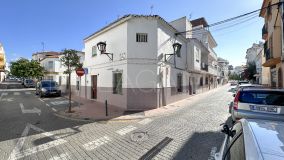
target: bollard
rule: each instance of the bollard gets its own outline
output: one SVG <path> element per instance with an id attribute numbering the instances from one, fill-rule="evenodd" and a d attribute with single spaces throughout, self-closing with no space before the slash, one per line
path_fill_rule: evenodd
<path id="1" fill-rule="evenodd" d="M 105 100 L 105 106 L 106 116 L 108 116 L 108 107 L 107 100 Z"/>

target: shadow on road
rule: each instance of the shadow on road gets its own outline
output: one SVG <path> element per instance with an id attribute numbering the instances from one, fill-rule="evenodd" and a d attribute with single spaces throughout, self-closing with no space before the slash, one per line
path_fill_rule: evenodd
<path id="1" fill-rule="evenodd" d="M 220 132 L 195 132 L 185 143 L 180 151 L 177 153 L 173 159 L 177 160 L 186 159 L 194 159 L 198 160 L 205 159 L 210 159 L 214 153 L 212 151 L 216 152 L 220 147 L 222 143 L 225 135 Z"/>

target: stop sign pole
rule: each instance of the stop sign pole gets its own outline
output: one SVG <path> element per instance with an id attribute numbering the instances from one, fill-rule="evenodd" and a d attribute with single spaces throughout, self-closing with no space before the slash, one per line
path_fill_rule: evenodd
<path id="1" fill-rule="evenodd" d="M 76 69 L 76 71 L 77 77 L 78 75 L 80 79 L 79 86 L 79 100 L 80 98 L 79 106 L 80 108 L 81 102 L 81 77 L 85 74 L 85 70 L 83 68 L 80 68 Z"/>

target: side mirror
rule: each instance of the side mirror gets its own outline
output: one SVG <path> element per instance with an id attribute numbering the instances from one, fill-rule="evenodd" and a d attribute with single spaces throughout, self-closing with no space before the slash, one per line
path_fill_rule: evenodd
<path id="1" fill-rule="evenodd" d="M 234 131 L 231 130 L 227 124 L 225 124 L 224 126 L 223 124 L 223 129 L 220 131 L 222 132 L 229 136 L 229 137 L 233 137 L 235 135 Z"/>

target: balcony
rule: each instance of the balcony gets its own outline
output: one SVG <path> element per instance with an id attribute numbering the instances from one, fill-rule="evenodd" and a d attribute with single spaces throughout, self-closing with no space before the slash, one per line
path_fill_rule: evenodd
<path id="1" fill-rule="evenodd" d="M 209 66 L 208 69 L 208 73 L 209 73 L 213 75 L 217 76 L 218 73 L 216 68 L 212 66 Z"/>
<path id="2" fill-rule="evenodd" d="M 207 64 L 203 62 L 201 64 L 201 70 L 207 71 L 208 73 L 208 64 Z"/>
<path id="3" fill-rule="evenodd" d="M 265 24 L 262 29 L 262 38 L 263 40 L 267 40 L 268 34 L 267 28 Z"/>
<path id="4" fill-rule="evenodd" d="M 265 58 L 266 60 L 264 64 L 263 62 L 263 66 L 266 67 L 272 67 L 281 62 L 281 58 L 279 57 L 275 58 L 274 59 L 273 54 L 270 50 L 271 49 L 266 49 L 265 52 Z"/>

